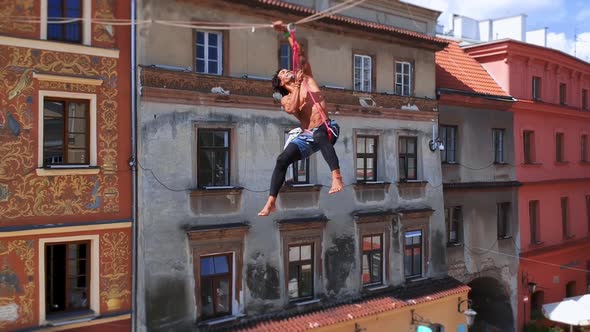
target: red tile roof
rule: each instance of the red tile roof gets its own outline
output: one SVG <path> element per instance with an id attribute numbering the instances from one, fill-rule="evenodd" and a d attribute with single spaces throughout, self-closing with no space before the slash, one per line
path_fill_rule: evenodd
<path id="1" fill-rule="evenodd" d="M 500 96 L 508 97 L 509 96 L 499 85 L 487 71 L 483 68 L 479 62 L 470 56 L 454 41 L 450 41 L 447 47 L 443 50 L 436 53 L 436 84 L 439 89 L 443 88 L 487 95 Z"/>
<path id="2" fill-rule="evenodd" d="M 428 302 L 463 293 L 468 292 L 470 288 L 451 278 L 447 278 L 439 281 L 435 280 L 428 280 L 429 284 L 419 285 L 418 292 L 423 293 L 434 287 L 439 289 L 439 291 L 434 292 L 413 298 L 408 298 L 404 292 L 400 293 L 401 296 L 382 295 L 371 299 L 362 300 L 356 303 L 340 305 L 290 317 L 271 320 L 266 320 L 251 324 L 246 327 L 236 328 L 234 331 L 252 332 L 257 331 L 287 331 L 292 332 L 309 330 L 320 327 L 332 325 L 385 312 L 397 310 L 406 307 Z"/>
<path id="3" fill-rule="evenodd" d="M 330 15 L 321 20 L 328 21 L 334 21 L 337 23 L 343 23 L 380 32 L 387 32 L 414 39 L 431 42 L 440 47 L 444 47 L 448 42 L 448 40 L 431 36 L 413 31 L 367 21 L 349 17 L 338 15 Z M 317 13 L 317 11 L 307 7 L 297 5 L 279 0 L 241 0 L 247 2 L 254 2 L 262 5 L 284 9 L 308 16 Z"/>

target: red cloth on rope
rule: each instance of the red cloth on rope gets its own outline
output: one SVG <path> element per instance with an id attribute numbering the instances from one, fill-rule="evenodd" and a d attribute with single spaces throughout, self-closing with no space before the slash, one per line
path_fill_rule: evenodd
<path id="1" fill-rule="evenodd" d="M 292 42 L 292 54 L 293 52 L 292 67 L 294 73 L 299 70 L 301 66 L 299 59 L 300 46 L 297 42 L 295 36 L 295 29 L 290 29 L 289 31 Z M 328 137 L 331 142 L 332 138 L 332 129 L 329 127 L 328 120 L 321 105 L 316 101 L 313 95 L 310 90 L 309 86 L 305 80 L 304 84 L 307 90 L 308 95 L 310 96 L 314 104 L 319 106 L 322 110 L 320 113 L 322 120 L 326 126 L 326 130 L 328 134 Z"/>

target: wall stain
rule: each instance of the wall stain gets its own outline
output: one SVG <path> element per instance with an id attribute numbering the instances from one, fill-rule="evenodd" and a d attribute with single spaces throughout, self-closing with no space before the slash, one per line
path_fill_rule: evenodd
<path id="1" fill-rule="evenodd" d="M 246 280 L 247 286 L 253 297 L 261 299 L 269 300 L 280 299 L 279 274 L 278 269 L 267 262 L 264 261 L 264 256 L 261 252 L 256 252 L 251 255 L 255 262 L 247 264 L 247 275 Z"/>
<path id="2" fill-rule="evenodd" d="M 159 278 L 157 282 L 150 283 L 146 290 L 146 324 L 149 331 L 171 331 L 182 330 L 182 326 L 189 324 L 187 320 L 190 316 L 191 309 L 187 308 L 188 301 L 187 296 L 193 296 L 185 291 L 185 280 L 174 278 Z"/>
<path id="3" fill-rule="evenodd" d="M 342 288 L 346 287 L 346 280 L 355 266 L 355 241 L 353 235 L 346 235 L 332 239 L 334 246 L 333 246 L 326 250 L 325 256 L 326 274 L 325 272 L 328 282 L 327 289 L 329 293 L 338 294 Z"/>

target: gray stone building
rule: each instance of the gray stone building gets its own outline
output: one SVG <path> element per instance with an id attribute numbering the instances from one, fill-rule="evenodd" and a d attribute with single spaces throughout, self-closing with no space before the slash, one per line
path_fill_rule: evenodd
<path id="1" fill-rule="evenodd" d="M 492 327 L 504 331 L 516 330 L 518 271 L 518 226 L 517 191 L 520 184 L 516 179 L 514 160 L 513 115 L 508 110 L 515 100 L 502 89 L 479 63 L 464 52 L 454 40 L 448 47 L 436 55 L 437 77 L 437 88 L 440 112 L 438 137 L 445 150 L 441 152 L 444 195 L 445 237 L 448 274 L 471 286 L 470 298 L 477 313 L 476 323 L 472 329 L 477 331 Z"/>
<path id="2" fill-rule="evenodd" d="M 267 196 L 274 161 L 283 148 L 286 131 L 298 126 L 295 118 L 281 111 L 279 102 L 274 97 L 269 79 L 280 66 L 288 66 L 290 51 L 284 40 L 269 28 L 223 30 L 186 28 L 204 22 L 245 22 L 262 25 L 276 19 L 294 23 L 330 2 L 241 0 L 233 1 L 170 1 L 140 0 L 137 20 L 153 20 L 151 24 L 138 27 L 137 48 L 140 81 L 138 113 L 139 143 L 139 212 L 138 323 L 141 330 L 164 330 L 211 329 L 277 311 L 295 312 L 391 289 L 422 280 L 438 280 L 446 275 L 445 233 L 440 155 L 428 148 L 438 117 L 435 89 L 435 52 L 445 48 L 446 42 L 433 36 L 438 12 L 403 4 L 397 1 L 376 1 L 331 17 L 297 27 L 297 36 L 307 52 L 316 79 L 327 97 L 329 115 L 341 125 L 341 133 L 336 148 L 346 186 L 341 194 L 327 195 L 331 174 L 320 153 L 296 164 L 289 170 L 289 181 L 280 194 L 277 212 L 267 219 L 256 216 Z M 186 22 L 176 25 L 159 21 Z"/>

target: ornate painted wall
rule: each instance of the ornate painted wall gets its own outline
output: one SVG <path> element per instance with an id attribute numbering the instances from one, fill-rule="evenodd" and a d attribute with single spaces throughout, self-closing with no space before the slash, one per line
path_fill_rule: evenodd
<path id="1" fill-rule="evenodd" d="M 0 50 L 0 76 L 2 80 L 0 84 L 0 153 L 3 157 L 0 161 L 0 185 L 3 189 L 0 199 L 0 226 L 10 223 L 11 219 L 26 217 L 45 216 L 79 215 L 117 212 L 119 208 L 119 177 L 117 165 L 118 148 L 118 84 L 117 59 L 101 57 L 4 46 Z M 38 105 L 38 90 L 48 90 L 93 93 L 97 94 L 98 165 L 102 168 L 100 174 L 93 176 L 62 176 L 40 177 L 36 176 L 38 131 L 37 115 Z M 100 86 L 94 86 L 56 82 L 38 81 L 33 78 L 33 72 L 47 73 L 61 75 L 72 75 L 101 78 L 104 83 Z"/>
<path id="2" fill-rule="evenodd" d="M 7 331 L 39 325 L 39 297 L 45 295 L 39 294 L 39 278 L 43 277 L 38 274 L 39 257 L 38 241 L 42 236 L 32 236 L 0 240 L 0 331 Z M 105 314 L 130 310 L 131 304 L 131 273 L 131 235 L 130 228 L 99 232 L 99 246 L 100 268 L 99 274 L 100 296 L 100 308 L 101 314 Z M 82 232 L 75 235 L 97 234 L 95 232 Z"/>

